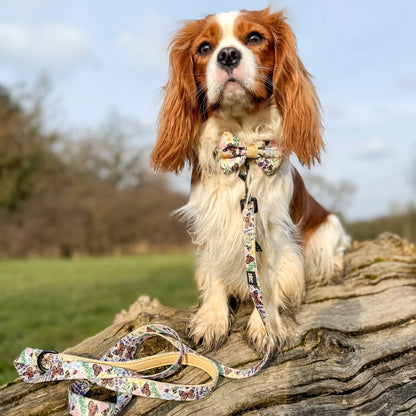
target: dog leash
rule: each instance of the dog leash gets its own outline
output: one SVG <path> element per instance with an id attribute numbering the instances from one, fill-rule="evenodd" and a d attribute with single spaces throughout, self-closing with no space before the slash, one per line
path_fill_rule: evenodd
<path id="1" fill-rule="evenodd" d="M 249 195 L 247 182 L 249 170 L 248 159 L 255 158 L 258 165 L 268 174 L 272 174 L 280 164 L 281 154 L 273 144 L 261 143 L 256 152 L 241 145 L 237 137 L 225 131 L 220 141 L 219 156 L 221 167 L 226 174 L 245 166 L 245 174 L 239 169 L 239 177 L 245 182 L 245 198 L 240 201 L 243 220 L 244 254 L 249 293 L 266 329 L 268 337 L 265 356 L 255 366 L 245 369 L 236 369 L 223 365 L 200 354 L 182 342 L 179 336 L 172 328 L 159 324 L 151 324 L 140 327 L 124 337 L 99 360 L 48 350 L 26 348 L 14 362 L 15 367 L 24 382 L 35 383 L 69 380 L 75 380 L 68 389 L 69 413 L 74 416 L 83 416 L 101 414 L 116 416 L 125 408 L 134 396 L 157 398 L 165 400 L 187 401 L 205 398 L 217 387 L 219 376 L 236 379 L 248 378 L 258 373 L 268 361 L 271 351 L 271 341 L 269 328 L 259 282 L 256 255 L 256 251 L 262 251 L 256 241 L 255 216 L 258 210 L 257 200 Z M 210 381 L 197 385 L 175 384 L 159 381 L 176 373 L 182 365 L 198 368 L 206 373 L 210 377 Z M 176 348 L 178 352 L 167 352 L 139 359 L 134 359 L 137 349 L 145 340 L 157 336 L 162 337 Z M 96 400 L 85 396 L 95 384 L 118 393 L 115 403 Z M 168 368 L 156 374 L 147 375 L 142 372 L 166 366 Z"/>

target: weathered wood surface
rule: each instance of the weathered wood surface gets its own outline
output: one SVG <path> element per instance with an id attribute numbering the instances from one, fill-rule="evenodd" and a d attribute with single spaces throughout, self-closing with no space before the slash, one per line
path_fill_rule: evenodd
<path id="1" fill-rule="evenodd" d="M 346 257 L 345 276 L 339 281 L 326 286 L 309 288 L 305 303 L 298 313 L 299 328 L 295 345 L 279 354 L 258 376 L 244 380 L 222 379 L 216 391 L 208 398 L 202 401 L 182 403 L 161 401 L 156 399 L 135 398 L 123 415 L 199 415 L 203 416 L 238 415 L 416 415 L 416 248 L 405 241 L 387 233 L 372 242 L 354 243 Z M 140 298 L 129 311 L 118 315 L 114 324 L 95 336 L 68 350 L 68 352 L 99 357 L 122 336 L 138 326 L 151 322 L 165 323 L 176 329 L 185 340 L 185 326 L 193 309 L 177 310 Z M 0 389 L 0 415 L 68 415 L 66 392 L 69 383 L 28 385 L 18 381 Z M 244 329 L 251 307 L 242 305 L 239 309 L 231 335 L 226 344 L 210 356 L 232 366 L 251 365 L 259 359 L 244 340 Z M 197 370 L 185 369 L 173 379 L 187 383 L 200 383 L 206 381 L 207 377 Z M 158 343 L 151 340 L 144 353 L 154 350 Z"/>

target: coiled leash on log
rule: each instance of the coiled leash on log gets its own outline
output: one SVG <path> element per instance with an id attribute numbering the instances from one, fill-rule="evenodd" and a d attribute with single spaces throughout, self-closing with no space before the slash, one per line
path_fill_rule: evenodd
<path id="1" fill-rule="evenodd" d="M 237 379 L 250 377 L 258 373 L 268 361 L 271 349 L 270 333 L 259 282 L 256 258 L 256 251 L 262 251 L 256 242 L 255 217 L 258 209 L 257 200 L 249 195 L 247 182 L 249 169 L 248 159 L 255 159 L 259 167 L 268 175 L 272 175 L 281 163 L 281 154 L 274 142 L 266 142 L 256 146 L 243 147 L 237 136 L 225 132 L 221 138 L 218 154 L 221 167 L 225 174 L 239 170 L 239 177 L 245 182 L 245 198 L 240 201 L 243 220 L 244 252 L 248 286 L 250 295 L 267 331 L 268 337 L 266 353 L 260 362 L 248 369 L 234 369 L 202 356 L 182 342 L 178 334 L 171 328 L 158 324 L 151 324 L 140 327 L 124 337 L 99 360 L 90 359 L 54 351 L 26 348 L 14 362 L 15 367 L 24 382 L 37 383 L 66 380 L 76 380 L 68 389 L 70 415 L 79 416 L 93 414 L 118 415 L 127 405 L 134 395 L 169 400 L 185 401 L 196 400 L 207 397 L 215 388 L 220 376 Z M 199 368 L 207 373 L 211 380 L 205 384 L 195 385 L 185 385 L 168 383 L 159 380 L 175 374 L 181 366 L 189 366 Z M 178 351 L 163 353 L 139 359 L 134 359 L 137 350 L 143 341 L 156 336 L 162 337 L 173 345 Z M 116 403 L 95 400 L 85 396 L 94 384 L 116 392 L 117 396 Z M 146 375 L 141 373 L 163 366 L 170 366 L 165 371 L 151 375 Z M 244 165 L 246 169 L 244 174 L 239 168 Z"/>

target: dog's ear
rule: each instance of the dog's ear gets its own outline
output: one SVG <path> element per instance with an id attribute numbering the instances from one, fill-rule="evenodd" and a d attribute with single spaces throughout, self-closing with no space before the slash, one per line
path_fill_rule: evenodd
<path id="1" fill-rule="evenodd" d="M 287 152 L 294 152 L 302 164 L 309 167 L 316 161 L 320 162 L 320 154 L 324 147 L 322 136 L 322 126 L 320 104 L 314 87 L 311 80 L 311 76 L 306 70 L 297 53 L 296 41 L 293 33 L 281 12 L 268 15 L 274 39 L 275 62 L 273 76 L 274 94 L 277 105 L 282 115 L 283 131 L 283 144 Z"/>
<path id="2" fill-rule="evenodd" d="M 181 171 L 187 160 L 192 166 L 196 160 L 193 145 L 201 123 L 201 109 L 198 99 L 191 50 L 194 38 L 199 32 L 200 21 L 189 21 L 182 29 L 177 32 L 170 45 L 169 68 L 169 78 L 165 90 L 165 94 L 159 115 L 158 134 L 156 145 L 151 155 L 151 165 L 154 169 L 162 171 L 171 171 L 177 173 Z"/>

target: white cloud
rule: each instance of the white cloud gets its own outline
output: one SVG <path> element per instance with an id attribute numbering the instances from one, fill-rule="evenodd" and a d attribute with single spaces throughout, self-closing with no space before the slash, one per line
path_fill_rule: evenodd
<path id="1" fill-rule="evenodd" d="M 90 33 L 83 29 L 75 26 L 65 25 L 51 25 L 43 27 L 36 27 L 24 25 L 0 24 L 0 58 L 3 66 L 8 66 L 14 68 L 21 68 L 30 65 L 32 68 L 45 70 L 60 71 L 70 69 L 78 65 L 88 57 L 91 45 L 91 37 Z"/>
<path id="2" fill-rule="evenodd" d="M 410 76 L 408 77 L 407 77 L 399 79 L 398 84 L 398 88 L 404 90 L 416 90 L 416 77 L 412 77 Z"/>
<path id="3" fill-rule="evenodd" d="M 0 58 L 3 60 L 9 60 L 7 59 L 16 60 L 21 60 L 28 51 L 31 43 L 30 34 L 27 28 L 19 25 L 9 24 L 2 24 L 0 27 Z"/>
<path id="4" fill-rule="evenodd" d="M 361 100 L 357 99 L 360 103 L 328 103 L 325 107 L 325 112 L 324 116 L 327 126 L 331 128 L 335 128 L 344 130 L 356 128 L 365 129 L 373 129 L 388 125 L 395 123 L 400 125 L 403 119 L 407 119 L 416 117 L 416 101 L 414 96 L 407 96 L 403 95 L 388 96 L 381 98 L 373 97 Z"/>
<path id="5" fill-rule="evenodd" d="M 385 113 L 385 116 L 391 119 L 400 118 L 412 118 L 416 117 L 416 98 L 412 95 L 408 97 L 401 97 L 397 99 L 393 99 L 383 104 L 383 108 Z"/>
<path id="6" fill-rule="evenodd" d="M 128 63 L 135 68 L 148 70 L 161 68 L 167 64 L 167 48 L 169 40 L 166 34 L 166 27 L 169 26 L 170 20 L 168 19 L 158 11 L 154 9 L 148 11 L 145 16 L 141 16 L 141 20 L 134 29 L 124 31 L 117 36 L 116 43 L 122 54 Z"/>
<path id="7" fill-rule="evenodd" d="M 366 158 L 371 158 L 378 159 L 390 155 L 391 151 L 384 141 L 380 138 L 375 137 L 370 139 L 363 144 L 362 151 L 362 156 Z"/>
<path id="8" fill-rule="evenodd" d="M 383 112 L 380 108 L 375 108 L 371 103 L 366 105 L 350 105 L 352 106 L 345 105 L 342 107 L 339 105 L 328 107 L 328 116 L 326 120 L 332 126 L 344 129 L 345 128 L 351 128 L 355 126 L 364 127 L 372 126 L 381 124 L 385 120 Z"/>
<path id="9" fill-rule="evenodd" d="M 51 2 L 51 0 L 4 0 L 3 6 L 6 12 L 14 14 L 18 14 L 20 16 L 24 15 L 28 15 L 33 12 L 41 9 Z"/>
<path id="10" fill-rule="evenodd" d="M 83 29 L 72 26 L 57 25 L 45 28 L 40 31 L 39 36 L 40 43 L 38 51 L 39 58 L 43 58 L 49 66 L 55 67 L 57 69 L 64 69 L 79 63 L 87 57 L 91 44 L 91 37 L 89 33 Z"/>

